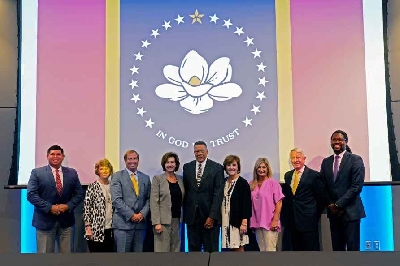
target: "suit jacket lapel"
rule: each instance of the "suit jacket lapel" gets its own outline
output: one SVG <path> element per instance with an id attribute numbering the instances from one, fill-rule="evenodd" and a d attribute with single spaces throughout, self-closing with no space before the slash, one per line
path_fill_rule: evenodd
<path id="1" fill-rule="evenodd" d="M 184 193 L 184 187 L 183 180 L 180 178 L 178 178 L 178 184 L 181 190 L 182 194 L 182 201 L 183 203 Z"/>
<path id="2" fill-rule="evenodd" d="M 139 194 L 138 194 L 139 196 L 142 195 L 143 191 L 142 186 L 143 188 L 143 178 L 140 172 L 138 170 L 138 184 Z"/>
<path id="3" fill-rule="evenodd" d="M 334 181 L 333 168 L 334 155 L 333 155 L 329 157 L 328 156 L 327 162 L 327 166 L 328 168 L 326 174 L 327 172 L 327 182 L 332 183 L 333 185 Z"/>
<path id="4" fill-rule="evenodd" d="M 293 180 L 293 175 L 295 170 L 294 169 L 290 171 L 289 174 L 289 178 L 286 180 L 285 181 L 287 185 L 291 188 L 292 178 Z"/>
<path id="5" fill-rule="evenodd" d="M 192 173 L 192 177 L 190 178 L 192 183 L 193 183 L 193 186 L 198 189 L 198 187 L 196 179 L 196 160 L 189 164 L 189 165 L 191 169 L 190 168 L 189 173 Z"/>
<path id="6" fill-rule="evenodd" d="M 210 170 L 211 172 L 211 167 L 209 161 L 208 163 L 208 159 L 205 165 L 205 169 L 204 167 L 203 173 L 200 184 L 200 186 L 205 182 L 204 180 L 208 177 Z"/>
<path id="7" fill-rule="evenodd" d="M 49 180 L 56 190 L 56 184 L 54 176 L 52 172 L 52 170 L 50 166 L 49 165 L 46 169 L 46 173 L 48 178 L 49 178 Z"/>
<path id="8" fill-rule="evenodd" d="M 160 175 L 160 191 L 162 190 L 161 188 L 163 188 L 163 190 L 168 191 L 169 189 L 169 184 L 165 173 L 164 173 Z"/>
<path id="9" fill-rule="evenodd" d="M 59 196 L 57 192 L 57 189 L 54 175 L 53 174 L 52 170 L 50 166 L 47 166 L 46 170 L 46 174 L 48 178 L 50 183 L 53 187 L 56 192 L 57 196 Z M 62 192 L 64 190 L 63 188 Z"/>
<path id="10" fill-rule="evenodd" d="M 335 180 L 336 183 L 339 178 L 340 176 L 341 171 L 342 173 L 343 168 L 347 162 L 349 158 L 350 154 L 347 152 L 345 152 L 341 161 L 340 164 L 336 179 Z"/>
<path id="11" fill-rule="evenodd" d="M 305 180 L 307 177 L 308 170 L 307 167 L 304 167 L 304 170 L 300 177 L 299 183 L 296 190 L 296 194 L 293 196 L 297 197 L 295 196 L 298 195 L 299 190 L 301 189 L 302 185 L 305 181 Z"/>
<path id="12" fill-rule="evenodd" d="M 62 172 L 63 176 L 62 187 L 63 188 L 62 191 L 61 195 L 64 194 L 65 188 L 69 187 L 67 185 L 69 181 L 68 174 L 68 172 L 65 167 L 62 167 Z"/>
<path id="13" fill-rule="evenodd" d="M 304 183 L 306 178 L 307 178 L 307 173 L 308 175 L 309 170 L 307 166 L 306 167 L 305 165 L 304 170 L 301 176 L 297 190 L 298 189 L 299 189 L 300 186 Z"/>

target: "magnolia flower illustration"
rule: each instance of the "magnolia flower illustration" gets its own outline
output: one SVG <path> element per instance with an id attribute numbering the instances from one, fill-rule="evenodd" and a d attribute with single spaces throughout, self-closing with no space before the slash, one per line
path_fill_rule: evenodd
<path id="1" fill-rule="evenodd" d="M 210 110 L 213 106 L 213 100 L 218 101 L 226 101 L 241 95 L 242 91 L 240 86 L 230 81 L 232 77 L 232 69 L 229 57 L 222 57 L 216 60 L 208 67 L 207 61 L 200 55 L 196 51 L 192 50 L 183 59 L 180 67 L 170 65 L 166 65 L 163 70 L 164 75 L 170 83 L 159 85 L 155 91 L 158 97 L 168 99 L 172 101 L 178 101 L 183 109 L 192 114 L 201 114 Z"/>

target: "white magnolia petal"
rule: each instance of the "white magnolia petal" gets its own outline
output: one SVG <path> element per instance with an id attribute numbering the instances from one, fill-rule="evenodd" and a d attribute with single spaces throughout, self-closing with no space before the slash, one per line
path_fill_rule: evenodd
<path id="1" fill-rule="evenodd" d="M 210 83 L 214 85 L 218 85 L 225 81 L 228 76 L 229 72 L 230 63 L 230 59 L 226 57 L 222 57 L 214 61 L 210 67 L 209 72 L 207 79 L 207 83 Z M 230 82 L 230 76 L 228 81 L 225 82 Z"/>
<path id="2" fill-rule="evenodd" d="M 219 101 L 226 101 L 234 97 L 238 97 L 242 94 L 242 90 L 240 86 L 234 83 L 226 83 L 221 85 L 213 87 L 208 93 L 212 99 Z"/>
<path id="3" fill-rule="evenodd" d="M 156 93 L 158 97 L 163 98 L 169 99 L 173 101 L 179 101 L 183 99 L 187 96 L 187 94 L 183 87 L 174 85 L 172 84 L 163 84 L 156 87 L 155 93 Z"/>
<path id="4" fill-rule="evenodd" d="M 198 77 L 201 81 L 203 84 L 207 77 L 208 73 L 208 64 L 205 59 L 196 52 L 197 51 L 192 50 L 186 55 L 181 64 L 179 71 L 181 77 L 185 82 L 189 82 L 192 77 Z"/>
<path id="5" fill-rule="evenodd" d="M 230 82 L 232 77 L 232 67 L 230 64 L 228 67 L 228 72 L 226 77 L 224 81 L 222 82 L 225 83 Z"/>
<path id="6" fill-rule="evenodd" d="M 192 86 L 189 84 L 185 82 L 182 82 L 182 85 L 186 91 L 190 96 L 196 97 L 200 97 L 206 94 L 212 87 L 212 85 L 210 84 L 204 84 L 197 86 Z"/>
<path id="7" fill-rule="evenodd" d="M 180 105 L 188 112 L 194 114 L 200 114 L 206 112 L 212 108 L 213 106 L 213 100 L 207 95 L 202 96 L 204 97 L 194 98 L 190 96 L 189 96 L 180 102 Z"/>
<path id="8" fill-rule="evenodd" d="M 177 85 L 181 85 L 182 81 L 182 80 L 179 75 L 179 68 L 176 66 L 170 65 L 166 65 L 163 70 L 164 75 L 168 81 L 169 81 L 173 84 Z"/>

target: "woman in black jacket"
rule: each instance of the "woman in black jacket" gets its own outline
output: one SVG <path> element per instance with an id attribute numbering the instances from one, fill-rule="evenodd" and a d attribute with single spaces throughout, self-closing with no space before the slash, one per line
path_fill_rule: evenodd
<path id="1" fill-rule="evenodd" d="M 221 209 L 222 217 L 222 248 L 238 251 L 244 251 L 244 245 L 249 244 L 249 239 L 247 233 L 248 220 L 252 215 L 251 196 L 250 187 L 247 181 L 239 175 L 240 171 L 240 158 L 235 155 L 230 155 L 225 158 L 223 165 L 228 176 L 225 183 L 224 190 L 224 195 Z"/>

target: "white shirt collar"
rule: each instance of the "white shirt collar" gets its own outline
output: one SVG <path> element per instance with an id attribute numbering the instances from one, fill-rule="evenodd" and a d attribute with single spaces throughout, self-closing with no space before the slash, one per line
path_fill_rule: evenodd
<path id="1" fill-rule="evenodd" d="M 49 165 L 53 173 L 54 172 L 57 170 L 56 168 L 55 168 L 50 165 Z M 60 168 L 58 170 L 61 172 L 62 172 L 62 166 L 60 166 Z"/>
<path id="2" fill-rule="evenodd" d="M 346 151 L 345 149 L 344 151 L 337 155 L 339 156 L 340 159 L 343 158 L 344 154 Z M 337 156 L 335 153 L 334 156 L 334 157 Z"/>
<path id="3" fill-rule="evenodd" d="M 208 158 L 207 158 L 201 163 L 196 160 L 196 166 L 198 167 L 199 164 L 201 164 L 203 168 L 204 168 L 204 167 L 206 164 Z"/>
<path id="4" fill-rule="evenodd" d="M 305 166 L 304 164 L 303 166 L 298 172 L 301 174 L 304 172 Z M 295 171 L 297 170 L 295 169 L 294 169 Z"/>
<path id="5" fill-rule="evenodd" d="M 133 172 L 137 178 L 138 175 L 138 170 L 137 170 L 134 172 L 131 171 L 127 168 L 125 168 L 129 175 L 130 177 L 132 174 Z"/>

